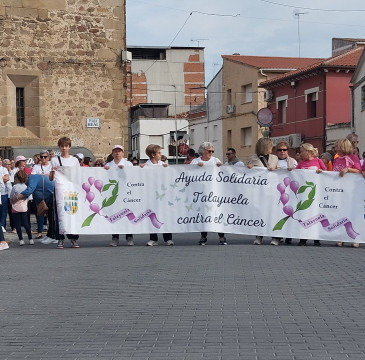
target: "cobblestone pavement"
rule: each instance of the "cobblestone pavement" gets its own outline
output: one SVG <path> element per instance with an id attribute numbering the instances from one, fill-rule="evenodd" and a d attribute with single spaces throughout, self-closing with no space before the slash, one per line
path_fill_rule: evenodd
<path id="1" fill-rule="evenodd" d="M 164 246 L 163 241 L 156 247 L 145 247 L 149 235 L 135 235 L 135 247 L 127 247 L 124 240 L 118 248 L 107 247 L 110 236 L 82 236 L 79 241 L 81 248 L 57 250 L 55 244 L 49 245 L 19 246 L 17 239 L 12 243 L 10 249 L 0 252 L 1 275 L 0 330 L 0 359 L 174 359 L 306 359 L 365 359 L 365 299 L 364 244 L 358 249 L 348 247 L 336 248 L 332 242 L 315 248 L 310 240 L 307 247 L 289 246 L 269 246 L 266 238 L 263 246 L 252 246 L 252 237 L 227 235 L 229 246 L 218 246 L 217 234 L 209 234 L 208 246 L 197 246 L 199 234 L 174 234 L 175 246 Z M 8 238 L 16 239 L 15 235 L 6 234 Z"/>

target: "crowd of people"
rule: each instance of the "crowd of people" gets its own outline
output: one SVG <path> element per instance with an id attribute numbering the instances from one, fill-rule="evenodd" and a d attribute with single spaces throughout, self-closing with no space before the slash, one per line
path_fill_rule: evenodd
<path id="1" fill-rule="evenodd" d="M 26 167 L 27 160 L 23 155 L 18 156 L 13 160 L 0 158 L 0 250 L 9 249 L 9 241 L 6 241 L 4 234 L 8 231 L 18 234 L 19 246 L 24 246 L 22 226 L 26 232 L 29 245 L 35 245 L 30 224 L 30 214 L 35 213 L 37 222 L 37 234 L 35 238 L 44 244 L 57 244 L 57 249 L 63 249 L 65 237 L 60 233 L 54 188 L 54 174 L 61 167 L 87 167 L 91 166 L 102 167 L 106 170 L 114 168 L 122 169 L 129 166 L 168 166 L 166 159 L 161 153 L 161 146 L 152 144 L 147 146 L 146 153 L 149 159 L 142 165 L 136 157 L 128 160 L 124 157 L 124 148 L 121 144 L 113 146 L 112 151 L 105 161 L 101 159 L 96 159 L 93 164 L 91 158 L 79 153 L 75 155 L 70 155 L 71 141 L 68 137 L 61 137 L 58 142 L 60 153 L 57 157 L 52 150 L 44 150 L 33 156 L 33 163 L 31 167 Z M 285 141 L 280 141 L 274 147 L 272 141 L 268 138 L 262 138 L 257 141 L 254 154 L 248 160 L 246 165 L 237 157 L 235 149 L 228 148 L 226 154 L 227 160 L 224 165 L 245 166 L 249 169 L 256 167 L 265 167 L 269 171 L 280 169 L 307 169 L 314 170 L 318 173 L 325 171 L 337 171 L 341 177 L 348 173 L 361 173 L 365 179 L 365 171 L 364 152 L 360 161 L 358 145 L 358 136 L 353 133 L 344 139 L 340 139 L 335 142 L 332 149 L 319 156 L 318 150 L 308 143 L 303 143 L 296 152 L 295 157 L 289 157 L 289 144 Z M 212 143 L 205 142 L 200 145 L 197 154 L 194 149 L 189 149 L 186 160 L 184 164 L 195 166 L 220 166 L 224 163 L 214 156 L 214 148 Z M 282 242 L 288 245 L 292 245 L 292 238 L 283 239 L 273 236 L 269 244 L 278 245 Z M 74 234 L 66 234 L 71 244 L 71 248 L 79 248 L 78 240 L 80 235 Z M 158 246 L 158 234 L 151 234 L 146 246 Z M 166 245 L 174 246 L 171 233 L 163 233 L 162 237 Z M 115 247 L 119 245 L 119 234 L 113 234 L 109 245 Z M 134 246 L 133 234 L 125 234 L 126 246 Z M 227 245 L 227 241 L 224 233 L 218 233 L 218 240 L 220 245 Z M 207 245 L 207 232 L 201 232 L 200 245 Z M 256 236 L 253 245 L 261 245 L 263 241 L 263 236 Z M 298 246 L 307 246 L 307 239 L 299 239 Z M 320 240 L 314 239 L 314 246 L 321 246 Z M 336 246 L 342 247 L 345 243 L 337 241 Z M 350 243 L 354 247 L 359 247 L 359 243 Z M 43 236 L 43 230 L 47 230 L 47 235 Z M 7 231 L 7 219 L 9 226 Z"/>

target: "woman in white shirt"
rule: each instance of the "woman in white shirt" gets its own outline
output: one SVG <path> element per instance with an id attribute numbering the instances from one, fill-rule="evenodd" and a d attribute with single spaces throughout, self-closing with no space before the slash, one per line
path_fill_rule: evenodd
<path id="1" fill-rule="evenodd" d="M 212 156 L 214 152 L 214 148 L 212 143 L 208 142 L 203 142 L 200 146 L 198 150 L 199 157 L 192 160 L 190 165 L 207 166 L 221 166 L 222 162 L 217 158 Z M 207 232 L 201 232 L 201 238 L 198 245 L 206 245 L 207 239 Z M 224 233 L 218 233 L 219 239 L 219 245 L 227 245 L 227 242 Z"/>
<path id="2" fill-rule="evenodd" d="M 40 162 L 37 164 L 36 164 L 33 166 L 31 174 L 38 174 L 47 175 L 49 176 L 51 169 L 52 171 L 52 166 L 49 161 L 49 154 L 47 150 L 42 150 L 40 154 Z"/>
<path id="3" fill-rule="evenodd" d="M 117 168 L 122 169 L 126 166 L 133 166 L 133 164 L 129 161 L 124 158 L 124 147 L 121 145 L 114 145 L 113 149 L 112 150 L 112 154 L 113 160 L 105 164 L 104 168 L 107 170 L 114 168 Z M 109 246 L 113 247 L 117 247 L 119 244 L 119 234 L 112 234 L 112 239 L 109 245 Z M 126 238 L 127 246 L 133 246 L 134 244 L 133 239 L 133 235 L 131 234 L 126 234 Z"/>

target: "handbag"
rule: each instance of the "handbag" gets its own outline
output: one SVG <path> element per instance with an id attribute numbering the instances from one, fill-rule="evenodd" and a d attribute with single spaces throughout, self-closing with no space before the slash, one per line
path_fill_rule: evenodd
<path id="1" fill-rule="evenodd" d="M 47 213 L 48 209 L 48 207 L 45 201 L 44 200 L 44 177 L 42 174 L 43 186 L 43 191 L 42 195 L 43 199 L 41 201 L 37 206 L 37 216 L 43 216 Z"/>

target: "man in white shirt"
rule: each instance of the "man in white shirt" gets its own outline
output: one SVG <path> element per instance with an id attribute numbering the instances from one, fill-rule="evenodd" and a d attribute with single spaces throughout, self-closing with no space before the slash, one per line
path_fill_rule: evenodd
<path id="1" fill-rule="evenodd" d="M 53 180 L 55 171 L 61 167 L 79 167 L 79 161 L 73 156 L 69 153 L 71 146 L 71 138 L 63 137 L 58 140 L 58 146 L 61 152 L 61 156 L 54 156 L 51 161 L 52 168 L 50 172 L 49 178 L 51 181 Z M 57 249 L 64 249 L 64 235 L 59 234 L 59 226 L 57 210 L 57 206 L 55 206 L 54 217 L 55 215 L 54 222 L 53 219 L 49 219 L 49 225 L 54 227 L 54 235 L 56 240 L 58 240 Z M 71 248 L 79 248 L 77 241 L 80 235 L 67 234 L 67 238 L 70 239 L 71 244 Z"/>

